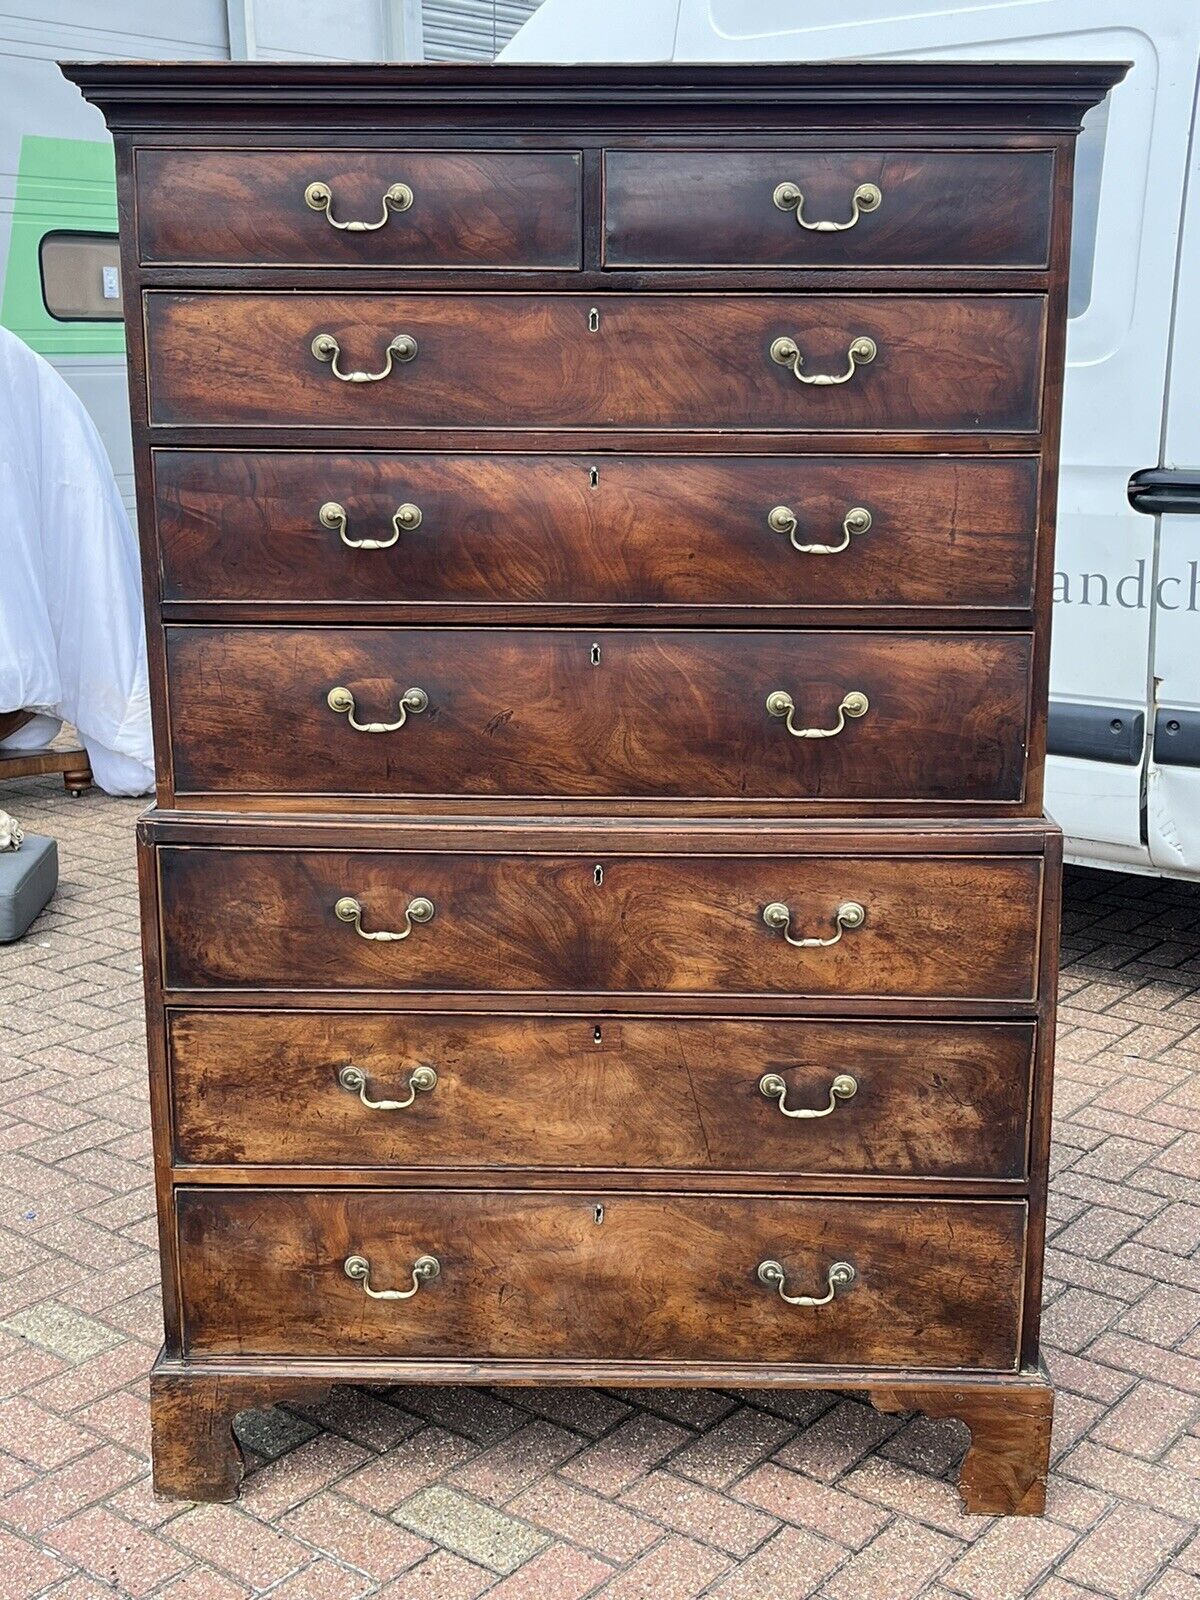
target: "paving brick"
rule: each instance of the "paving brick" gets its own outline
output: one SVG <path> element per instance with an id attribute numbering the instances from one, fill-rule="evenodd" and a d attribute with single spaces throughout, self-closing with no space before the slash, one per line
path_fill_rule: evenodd
<path id="1" fill-rule="evenodd" d="M 597 1600 L 693 1600 L 703 1594 L 716 1593 L 709 1587 L 730 1565 L 727 1558 L 700 1544 L 676 1535 L 665 1538 L 649 1552 L 596 1591 Z M 760 1592 L 755 1600 L 769 1600 L 769 1594 Z"/>
<path id="2" fill-rule="evenodd" d="M 0 1528 L 0 1600 L 23 1600 L 38 1593 L 56 1580 L 69 1577 L 71 1569 L 68 1565 L 44 1551 Z"/>
<path id="3" fill-rule="evenodd" d="M 320 1558 L 270 1590 L 270 1600 L 356 1600 L 374 1587 L 372 1579 Z"/>
<path id="4" fill-rule="evenodd" d="M 502 1505 L 523 1489 L 577 1454 L 585 1447 L 587 1441 L 540 1418 L 532 1421 L 479 1454 L 449 1475 L 449 1483 L 493 1505 Z"/>
<path id="5" fill-rule="evenodd" d="M 93 1507 L 57 1525 L 43 1536 L 47 1545 L 79 1567 L 110 1583 L 120 1594 L 135 1597 L 143 1596 L 190 1565 L 191 1559 L 156 1536 L 101 1507 Z"/>
<path id="6" fill-rule="evenodd" d="M 99 1443 L 96 1435 L 75 1423 L 53 1414 L 29 1400 L 18 1396 L 12 1396 L 0 1402 L 0 1443 L 9 1453 L 38 1467 L 53 1468 L 84 1454 Z"/>
<path id="7" fill-rule="evenodd" d="M 1123 1506 L 1114 1510 L 1068 1555 L 1061 1568 L 1064 1577 L 1120 1600 L 1133 1600 L 1169 1561 L 1171 1556 L 1188 1539 L 1189 1526 L 1145 1507 Z"/>
<path id="8" fill-rule="evenodd" d="M 610 1565 L 590 1555 L 563 1545 L 557 1545 L 535 1557 L 488 1592 L 488 1600 L 566 1600 L 580 1600 L 598 1587 L 614 1571 Z"/>
<path id="9" fill-rule="evenodd" d="M 438 1550 L 412 1570 L 389 1583 L 377 1592 L 375 1600 L 474 1600 L 494 1583 L 494 1572 L 471 1563 L 445 1550 Z"/>
<path id="10" fill-rule="evenodd" d="M 141 1464 L 127 1452 L 110 1445 L 103 1445 L 93 1451 L 33 1480 L 0 1503 L 0 1518 L 21 1531 L 32 1535 L 133 1482 L 142 1472 Z"/>
<path id="11" fill-rule="evenodd" d="M 365 1449 L 335 1435 L 321 1434 L 257 1472 L 242 1485 L 241 1505 L 261 1520 L 274 1520 L 292 1508 L 351 1473 L 365 1462 L 377 1462 L 379 1458 L 370 1455 Z"/>
<path id="12" fill-rule="evenodd" d="M 790 1470 L 773 1461 L 758 1467 L 732 1487 L 731 1494 L 789 1523 L 819 1532 L 830 1539 L 853 1548 L 860 1548 L 879 1532 L 889 1518 L 875 1506 L 840 1488 L 833 1488 L 800 1472 Z"/>
<path id="13" fill-rule="evenodd" d="M 785 1419 L 752 1407 L 742 1406 L 676 1453 L 671 1461 L 671 1470 L 714 1488 L 724 1488 L 794 1435 L 797 1428 Z"/>
<path id="14" fill-rule="evenodd" d="M 1139 1383 L 1115 1408 L 1103 1415 L 1091 1430 L 1091 1437 L 1103 1444 L 1147 1458 L 1159 1457 L 1185 1429 L 1200 1420 L 1200 1397 L 1147 1381 Z"/>
<path id="15" fill-rule="evenodd" d="M 169 1525 L 169 1539 L 194 1556 L 219 1568 L 253 1588 L 265 1589 L 305 1565 L 312 1555 L 307 1547 L 254 1518 L 235 1506 L 203 1505 L 187 1511 Z"/>
<path id="16" fill-rule="evenodd" d="M 781 1529 L 768 1543 L 720 1582 L 705 1592 L 715 1600 L 800 1600 L 814 1593 L 843 1559 L 844 1551 L 806 1530 L 788 1527 Z"/>
<path id="17" fill-rule="evenodd" d="M 431 1552 L 432 1544 L 376 1516 L 333 1491 L 322 1491 L 278 1522 L 280 1530 L 308 1544 L 337 1561 L 359 1569 L 378 1581 L 393 1577 Z"/>
<path id="18" fill-rule="evenodd" d="M 586 1448 L 562 1468 L 562 1476 L 603 1494 L 616 1494 L 643 1475 L 666 1456 L 693 1437 L 687 1430 L 662 1418 L 643 1413 L 633 1415 L 621 1423 L 613 1432 Z"/>
<path id="19" fill-rule="evenodd" d="M 1118 1330 L 1149 1342 L 1166 1346 L 1177 1345 L 1200 1326 L 1200 1293 L 1172 1285 L 1156 1285 L 1122 1316 L 1116 1325 Z"/>
<path id="20" fill-rule="evenodd" d="M 1026 1518 L 1000 1519 L 976 1542 L 972 1548 L 948 1569 L 945 1582 L 973 1600 L 1022 1600 L 1073 1542 L 1076 1535 L 1045 1520 Z"/>
<path id="21" fill-rule="evenodd" d="M 633 1512 L 558 1478 L 549 1478 L 514 1499 L 507 1509 L 548 1532 L 591 1550 L 612 1562 L 627 1562 L 643 1552 L 661 1537 L 661 1529 L 656 1524 Z"/>
<path id="22" fill-rule="evenodd" d="M 339 1484 L 340 1492 L 378 1512 L 388 1513 L 415 1491 L 446 1475 L 461 1462 L 476 1455 L 476 1446 L 438 1426 L 425 1426 L 386 1453 L 353 1472 Z"/>
<path id="23" fill-rule="evenodd" d="M 666 1471 L 656 1471 L 634 1485 L 621 1497 L 622 1503 L 676 1531 L 736 1556 L 745 1556 L 778 1529 L 778 1521 L 731 1499 Z"/>
<path id="24" fill-rule="evenodd" d="M 830 1577 L 821 1592 L 832 1600 L 916 1600 L 931 1579 L 962 1552 L 962 1544 L 950 1538 L 903 1522 L 895 1522 Z"/>
<path id="25" fill-rule="evenodd" d="M 844 1399 L 828 1411 L 787 1446 L 776 1452 L 775 1459 L 784 1465 L 797 1468 L 830 1483 L 896 1432 L 903 1425 L 897 1417 L 879 1412 L 869 1405 Z"/>
<path id="26" fill-rule="evenodd" d="M 443 1484 L 419 1490 L 392 1513 L 396 1520 L 423 1538 L 501 1574 L 510 1573 L 544 1547 L 547 1541 L 545 1536 L 526 1522 L 474 1500 Z"/>

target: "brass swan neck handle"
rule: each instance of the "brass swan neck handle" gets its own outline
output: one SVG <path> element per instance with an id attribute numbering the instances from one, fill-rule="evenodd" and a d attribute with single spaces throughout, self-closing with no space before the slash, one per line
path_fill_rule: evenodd
<path id="1" fill-rule="evenodd" d="M 331 530 L 337 530 L 344 546 L 350 549 L 374 551 L 390 549 L 397 544 L 403 531 L 413 531 L 421 525 L 423 518 L 422 509 L 411 503 L 405 502 L 397 507 L 392 517 L 393 532 L 390 538 L 381 540 L 351 538 L 348 534 L 348 517 L 345 509 L 339 502 L 327 501 L 318 510 L 318 519 L 322 526 Z"/>
<path id="2" fill-rule="evenodd" d="M 382 215 L 378 221 L 372 222 L 357 220 L 338 221 L 333 215 L 333 193 L 329 183 L 318 180 L 309 184 L 304 191 L 305 204 L 311 209 L 324 215 L 329 225 L 336 230 L 353 233 L 375 232 L 387 224 L 393 211 L 404 212 L 411 208 L 414 198 L 412 188 L 404 183 L 394 183 L 385 190 L 382 199 Z"/>
<path id="3" fill-rule="evenodd" d="M 828 233 L 847 231 L 855 227 L 862 216 L 877 210 L 882 202 L 882 192 L 876 184 L 868 182 L 857 185 L 851 197 L 851 215 L 847 221 L 820 220 L 810 221 L 803 216 L 805 197 L 797 183 L 786 181 L 778 184 L 773 193 L 773 203 L 780 211 L 794 211 L 796 222 L 801 228 L 811 232 Z"/>
<path id="4" fill-rule="evenodd" d="M 376 735 L 397 731 L 404 726 L 410 713 L 419 714 L 427 709 L 429 702 L 427 693 L 419 687 L 410 687 L 400 698 L 398 706 L 400 715 L 397 721 L 389 723 L 377 722 L 361 722 L 356 719 L 356 703 L 353 693 L 344 686 L 336 686 L 327 693 L 326 702 L 330 709 L 337 713 L 346 715 L 350 726 L 357 732 Z"/>
<path id="5" fill-rule="evenodd" d="M 781 1299 L 791 1305 L 807 1307 L 819 1307 L 833 1302 L 839 1291 L 848 1287 L 856 1280 L 857 1272 L 853 1265 L 845 1261 L 836 1261 L 830 1265 L 826 1274 L 827 1292 L 821 1296 L 790 1295 L 785 1291 L 786 1275 L 783 1266 L 777 1261 L 770 1259 L 758 1263 L 757 1277 L 765 1286 L 776 1289 Z"/>
<path id="6" fill-rule="evenodd" d="M 437 1086 L 438 1074 L 432 1066 L 422 1065 L 415 1067 L 409 1077 L 409 1092 L 403 1100 L 374 1100 L 368 1097 L 368 1077 L 359 1067 L 349 1064 L 341 1068 L 337 1076 L 338 1084 L 348 1092 L 357 1095 L 363 1106 L 371 1110 L 387 1112 L 403 1110 L 413 1105 L 418 1094 L 432 1091 Z"/>
<path id="7" fill-rule="evenodd" d="M 838 708 L 838 720 L 832 728 L 804 727 L 797 726 L 793 720 L 796 708 L 794 700 L 790 694 L 783 690 L 774 690 L 766 697 L 766 708 L 771 716 L 786 719 L 787 730 L 793 737 L 806 740 L 831 738 L 841 733 L 846 725 L 846 717 L 856 719 L 865 715 L 869 708 L 869 700 L 864 692 L 857 690 L 848 691 L 843 697 Z"/>
<path id="8" fill-rule="evenodd" d="M 373 1300 L 399 1301 L 411 1299 L 416 1295 L 424 1284 L 429 1283 L 441 1275 L 441 1263 L 435 1256 L 424 1254 L 417 1257 L 411 1268 L 411 1287 L 404 1290 L 387 1289 L 381 1290 L 374 1289 L 370 1283 L 371 1266 L 367 1257 L 353 1253 L 344 1260 L 343 1269 L 347 1277 L 360 1284 L 365 1294 Z"/>
<path id="9" fill-rule="evenodd" d="M 758 1086 L 760 1092 L 765 1098 L 777 1100 L 779 1110 L 784 1116 L 792 1119 L 813 1120 L 829 1116 L 837 1107 L 840 1102 L 854 1097 L 858 1090 L 858 1081 L 851 1074 L 838 1074 L 831 1082 L 827 1106 L 817 1109 L 789 1109 L 785 1103 L 788 1085 L 778 1073 L 767 1073 L 760 1078 Z"/>
<path id="10" fill-rule="evenodd" d="M 843 520 L 841 540 L 837 544 L 805 543 L 798 542 L 799 519 L 791 507 L 781 504 L 773 507 L 767 516 L 767 525 L 773 532 L 788 536 L 790 544 L 798 553 L 821 555 L 832 555 L 841 553 L 847 549 L 853 536 L 866 533 L 871 528 L 873 521 L 872 513 L 866 507 L 856 506 L 848 510 Z"/>
<path id="11" fill-rule="evenodd" d="M 769 351 L 771 360 L 777 364 L 790 368 L 795 378 L 802 384 L 821 387 L 845 384 L 853 378 L 858 367 L 874 360 L 877 354 L 877 344 L 869 336 L 859 336 L 853 339 L 848 348 L 848 367 L 841 374 L 807 374 L 801 371 L 804 359 L 799 347 L 794 339 L 785 336 L 773 340 Z"/>
<path id="12" fill-rule="evenodd" d="M 835 932 L 831 937 L 793 937 L 790 932 L 791 912 L 786 904 L 775 902 L 767 905 L 762 913 L 763 921 L 769 929 L 782 932 L 785 942 L 796 948 L 825 948 L 839 943 L 845 931 L 860 928 L 866 920 L 866 910 L 859 902 L 847 901 L 838 905 L 834 914 Z"/>
<path id="13" fill-rule="evenodd" d="M 352 896 L 344 896 L 338 899 L 334 907 L 335 916 L 340 920 L 352 925 L 356 933 L 364 939 L 381 942 L 397 942 L 407 939 L 411 934 L 415 925 L 429 923 L 435 915 L 434 903 L 426 896 L 418 896 L 411 899 L 404 913 L 405 926 L 403 931 L 366 931 L 362 925 L 362 907 L 360 902 Z"/>
<path id="14" fill-rule="evenodd" d="M 336 337 L 328 333 L 319 333 L 313 339 L 310 346 L 313 356 L 320 362 L 329 364 L 334 375 L 339 381 L 355 384 L 380 381 L 388 377 L 397 361 L 402 364 L 412 361 L 418 353 L 418 345 L 415 338 L 406 334 L 398 334 L 389 343 L 385 352 L 386 358 L 384 367 L 375 373 L 362 370 L 342 371 L 339 365 L 341 347 Z"/>

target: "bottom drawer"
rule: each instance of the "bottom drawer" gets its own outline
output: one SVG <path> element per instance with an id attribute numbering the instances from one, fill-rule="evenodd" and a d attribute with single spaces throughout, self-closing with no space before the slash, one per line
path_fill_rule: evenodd
<path id="1" fill-rule="evenodd" d="M 1014 1369 L 1020 1337 L 1026 1207 L 1023 1201 L 810 1199 L 465 1191 L 224 1189 L 195 1187 L 176 1191 L 184 1347 L 187 1354 L 776 1362 L 873 1367 Z M 837 1262 L 854 1271 L 823 1304 L 795 1305 L 783 1300 L 767 1264 L 780 1263 L 786 1295 L 829 1297 Z M 414 1262 L 436 1257 L 438 1271 L 418 1282 Z M 350 1257 L 366 1264 L 357 1278 L 346 1273 Z M 379 1291 L 410 1291 L 408 1298 L 374 1298 Z"/>

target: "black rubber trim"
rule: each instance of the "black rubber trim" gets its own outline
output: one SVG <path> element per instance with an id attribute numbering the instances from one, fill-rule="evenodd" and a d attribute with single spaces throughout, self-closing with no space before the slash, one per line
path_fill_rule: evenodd
<path id="1" fill-rule="evenodd" d="M 1160 708 L 1156 714 L 1154 730 L 1153 755 L 1156 765 L 1200 767 L 1200 711 L 1165 708 Z"/>
<path id="2" fill-rule="evenodd" d="M 1074 757 L 1113 764 L 1136 766 L 1141 763 L 1145 733 L 1145 717 L 1141 711 L 1133 712 L 1127 708 L 1051 700 L 1049 708 L 1047 747 L 1049 754 Z"/>
<path id="3" fill-rule="evenodd" d="M 1134 474 L 1129 481 L 1128 496 L 1131 506 L 1136 510 L 1149 515 L 1166 514 L 1200 515 L 1200 469 L 1147 468 Z"/>

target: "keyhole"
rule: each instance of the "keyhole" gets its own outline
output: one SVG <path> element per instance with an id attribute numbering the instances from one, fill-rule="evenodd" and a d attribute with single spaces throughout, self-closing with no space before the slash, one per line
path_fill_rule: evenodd
<path id="1" fill-rule="evenodd" d="M 602 1044 L 602 1031 L 600 1026 L 596 1025 L 594 1028 L 593 1037 L 594 1044 L 598 1046 Z"/>
<path id="2" fill-rule="evenodd" d="M 604 1220 L 604 1208 L 602 1204 L 597 1204 L 594 1208 L 594 1221 L 596 1225 L 601 1225 Z"/>
<path id="3" fill-rule="evenodd" d="M 593 333 L 599 330 L 599 313 L 597 308 L 594 307 L 590 309 L 588 317 L 588 330 Z"/>
<path id="4" fill-rule="evenodd" d="M 591 647 L 590 656 L 591 666 L 597 666 L 600 664 L 601 652 L 599 644 L 594 643 Z"/>
<path id="5" fill-rule="evenodd" d="M 598 488 L 599 476 L 598 468 L 593 466 L 589 471 L 589 487 L 593 489 Z"/>
<path id="6" fill-rule="evenodd" d="M 594 868 L 594 882 L 596 886 L 602 886 L 604 876 L 602 864 L 597 864 Z"/>

